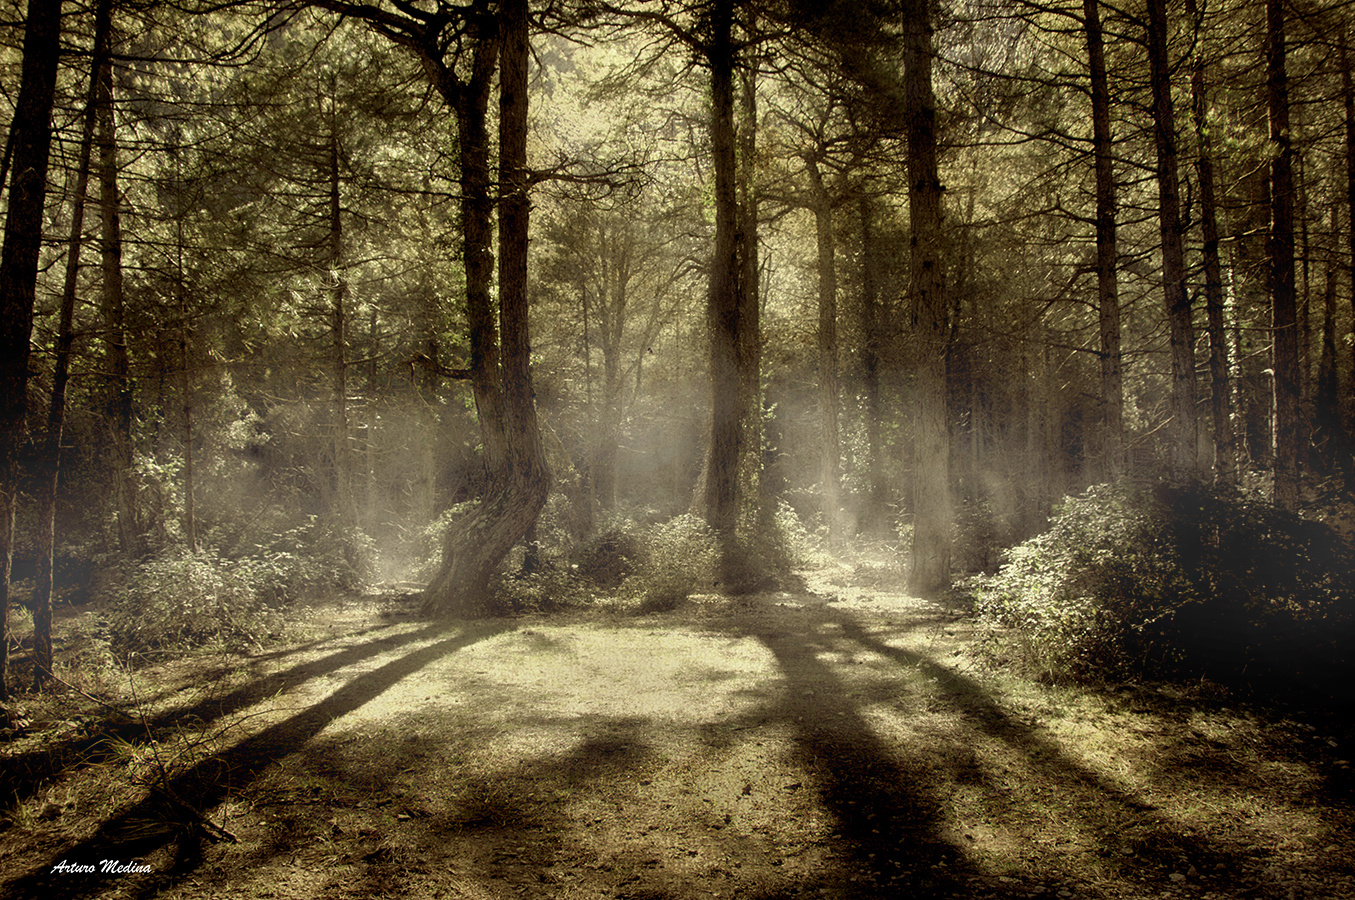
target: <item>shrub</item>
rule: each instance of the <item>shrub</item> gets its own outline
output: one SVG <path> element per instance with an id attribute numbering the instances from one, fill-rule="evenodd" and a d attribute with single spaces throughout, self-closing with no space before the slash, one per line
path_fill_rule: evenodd
<path id="1" fill-rule="evenodd" d="M 716 552 L 714 538 L 705 522 L 696 516 L 684 514 L 648 529 L 641 535 L 642 559 L 635 574 L 627 580 L 627 586 L 636 591 L 640 598 L 640 609 L 646 613 L 673 610 L 703 584 L 711 583 L 716 562 Z"/>
<path id="2" fill-rule="evenodd" d="M 582 549 L 576 564 L 578 573 L 601 588 L 616 588 L 628 577 L 635 573 L 644 556 L 644 549 L 640 536 L 622 527 L 611 529 L 595 538 Z"/>
<path id="3" fill-rule="evenodd" d="M 1343 661 L 1354 617 L 1355 554 L 1347 541 L 1323 523 L 1306 520 L 1253 497 L 1196 486 L 1117 490 L 1102 485 L 1061 504 L 1048 531 L 1012 549 L 998 573 L 969 581 L 982 613 L 1016 631 L 1031 661 L 1047 676 L 1083 679 L 1119 678 L 1140 675 L 1208 679 L 1256 687 L 1321 683 Z"/>
<path id="4" fill-rule="evenodd" d="M 977 573 L 994 573 L 1000 564 L 1003 548 L 1010 546 L 1011 529 L 998 515 L 988 501 L 976 501 L 962 505 L 956 513 L 953 565 L 958 572 Z"/>
<path id="5" fill-rule="evenodd" d="M 203 546 L 215 548 L 253 588 L 268 606 L 280 607 L 326 595 L 356 593 L 373 578 L 377 551 L 373 541 L 364 532 L 340 527 L 314 516 L 308 516 L 298 524 L 278 524 L 268 520 L 218 525 L 204 536 Z"/>
<path id="6" fill-rule="evenodd" d="M 109 621 L 112 644 L 120 653 L 164 649 L 185 649 L 214 643 L 231 649 L 261 645 L 281 632 L 281 615 L 268 609 L 251 582 L 250 573 L 244 568 L 205 551 L 168 551 L 139 566 L 125 582 L 115 589 Z"/>

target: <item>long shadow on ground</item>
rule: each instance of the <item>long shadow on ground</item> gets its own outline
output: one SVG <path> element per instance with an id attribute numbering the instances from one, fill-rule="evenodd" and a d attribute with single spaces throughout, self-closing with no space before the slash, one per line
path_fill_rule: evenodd
<path id="1" fill-rule="evenodd" d="M 874 734 L 829 668 L 815 657 L 817 653 L 865 650 L 917 672 L 937 690 L 942 703 L 962 715 L 964 724 L 983 737 L 1018 752 L 1038 779 L 1083 801 L 1060 806 L 1060 811 L 1082 816 L 1078 826 L 1103 842 L 1097 849 L 1116 866 L 1126 838 L 1134 837 L 1140 858 L 1171 860 L 1187 855 L 1199 865 L 1235 865 L 1237 860 L 1158 814 L 1152 805 L 1138 799 L 1071 757 L 1055 742 L 1008 714 L 977 682 L 920 653 L 896 647 L 871 634 L 851 614 L 823 605 L 809 612 L 800 631 L 780 629 L 774 634 L 753 632 L 772 651 L 788 674 L 790 689 L 789 712 L 799 719 L 798 742 L 807 760 L 815 760 L 826 776 L 822 788 L 824 805 L 837 816 L 855 868 L 877 886 L 906 876 L 915 896 L 935 896 L 945 884 L 936 874 L 942 863 L 952 885 L 976 877 L 965 858 L 966 849 L 947 842 L 940 832 L 941 818 L 937 770 L 910 764 Z M 1161 884 L 1166 872 L 1137 865 L 1119 875 L 1146 887 Z M 986 781 L 986 775 L 960 767 L 949 776 L 957 780 Z M 854 893 L 862 896 L 880 896 L 869 882 Z M 1001 885 L 985 884 L 985 897 L 1004 893 Z M 1002 792 L 1002 787 L 985 782 L 988 792 Z"/>
<path id="2" fill-rule="evenodd" d="M 838 649 L 839 637 L 828 634 L 822 622 L 811 622 L 802 630 L 779 624 L 773 629 L 749 622 L 748 631 L 771 651 L 783 672 L 786 694 L 783 705 L 772 716 L 793 723 L 798 762 L 816 778 L 821 805 L 836 821 L 835 837 L 845 857 L 834 876 L 822 875 L 818 890 L 837 896 L 860 897 L 905 896 L 924 897 L 943 896 L 966 874 L 963 852 L 942 834 L 942 811 L 932 786 L 934 775 L 916 761 L 885 743 L 872 729 L 831 667 L 818 659 L 820 653 Z"/>
<path id="3" fill-rule="evenodd" d="M 171 709 L 144 720 L 126 715 L 104 722 L 66 739 L 48 744 L 38 749 L 5 757 L 5 767 L 0 773 L 0 813 L 6 812 L 33 795 L 52 779 L 71 768 L 102 763 L 111 758 L 118 743 L 161 739 L 166 731 L 184 724 L 200 727 L 224 718 L 272 695 L 402 646 L 422 640 L 441 632 L 443 626 L 431 626 L 355 644 L 322 657 L 253 679 L 222 695 L 209 697 L 189 706 Z M 255 665 L 261 660 L 303 652 L 313 645 L 304 645 L 281 654 L 275 652 L 248 660 L 245 665 Z M 345 636 L 342 640 L 349 641 L 364 634 L 394 626 L 384 626 Z"/>
<path id="4" fill-rule="evenodd" d="M 372 671 L 357 676 L 322 701 L 237 743 L 229 749 L 197 763 L 166 785 L 172 796 L 189 800 L 204 813 L 256 779 L 270 765 L 296 751 L 332 721 L 363 706 L 400 681 L 441 658 L 513 627 L 508 622 L 467 625 L 457 634 L 408 653 Z M 163 848 L 169 848 L 173 859 L 161 872 L 117 878 L 119 890 L 129 891 L 128 879 L 140 879 L 138 896 L 153 896 L 190 874 L 200 859 L 204 837 L 198 822 L 184 822 L 182 812 L 156 793 L 102 823 L 94 836 L 60 853 L 7 885 L 8 891 L 16 897 L 60 896 L 66 899 L 93 896 L 109 886 L 109 875 L 56 873 L 53 868 L 62 862 L 97 866 L 101 860 L 140 860 Z M 333 655 L 353 662 L 442 630 L 430 628 Z M 339 668 L 341 664 L 321 665 L 321 661 L 298 667 L 318 674 Z"/>

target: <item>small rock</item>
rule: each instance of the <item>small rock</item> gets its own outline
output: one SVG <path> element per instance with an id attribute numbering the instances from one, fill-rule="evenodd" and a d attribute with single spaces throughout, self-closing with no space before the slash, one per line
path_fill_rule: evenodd
<path id="1" fill-rule="evenodd" d="M 1170 880 L 1175 883 L 1184 883 L 1187 879 L 1187 875 L 1180 873 L 1172 873 L 1168 876 Z"/>

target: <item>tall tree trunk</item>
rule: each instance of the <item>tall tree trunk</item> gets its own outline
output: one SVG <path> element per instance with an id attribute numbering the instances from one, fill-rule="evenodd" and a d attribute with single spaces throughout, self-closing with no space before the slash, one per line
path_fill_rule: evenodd
<path id="1" fill-rule="evenodd" d="M 1229 354 L 1225 323 L 1222 269 L 1219 247 L 1219 235 L 1213 151 L 1207 118 L 1208 106 L 1203 55 L 1197 46 L 1193 54 L 1191 82 L 1192 110 L 1197 143 L 1197 170 L 1200 193 L 1200 216 L 1205 287 L 1206 327 L 1209 343 L 1212 436 L 1215 478 L 1220 484 L 1232 485 L 1237 483 L 1237 451 L 1230 404 Z M 1202 23 L 1196 0 L 1186 0 L 1186 10 L 1193 23 L 1197 35 L 1203 34 Z"/>
<path id="2" fill-rule="evenodd" d="M 1290 135 L 1289 109 L 1283 0 L 1267 0 L 1267 92 L 1272 152 L 1270 175 L 1271 227 L 1269 245 L 1272 304 L 1272 367 L 1274 374 L 1274 501 L 1285 509 L 1297 508 L 1299 497 L 1299 458 L 1302 446 L 1295 267 L 1293 151 Z"/>
<path id="3" fill-rule="evenodd" d="M 57 495 L 61 466 L 61 447 L 74 338 L 73 320 L 84 235 L 84 223 L 101 68 L 107 64 L 112 0 L 100 0 L 96 9 L 94 45 L 72 199 L 72 211 L 55 350 L 53 378 L 46 427 L 37 457 L 41 469 L 37 487 L 36 507 L 37 567 L 33 597 L 34 635 L 34 689 L 40 688 L 53 666 L 52 632 Z"/>
<path id="4" fill-rule="evenodd" d="M 1174 478 L 1186 479 L 1198 477 L 1198 442 L 1194 353 L 1194 331 L 1189 295 L 1187 290 L 1178 166 L 1177 138 L 1171 88 L 1171 69 L 1168 54 L 1168 26 L 1165 0 L 1148 0 L 1148 45 L 1153 98 L 1154 131 L 1157 159 L 1156 179 L 1158 190 L 1163 290 L 1168 321 L 1171 353 L 1171 408 L 1172 414 L 1170 466 Z"/>
<path id="5" fill-rule="evenodd" d="M 839 547 L 844 537 L 841 510 L 841 456 L 839 426 L 839 400 L 837 314 L 837 279 L 831 199 L 823 181 L 817 158 L 811 154 L 806 156 L 806 170 L 809 177 L 816 228 L 818 289 L 818 375 L 820 422 L 820 472 L 822 512 L 830 547 Z"/>
<path id="6" fill-rule="evenodd" d="M 949 473 L 950 439 L 947 403 L 948 309 L 942 253 L 942 185 L 939 178 L 936 111 L 932 82 L 931 11 L 928 0 L 910 0 L 911 13 L 903 40 L 911 244 L 911 312 L 915 350 L 915 395 L 913 495 L 914 526 L 909 587 L 922 596 L 938 594 L 950 585 L 952 511 Z"/>
<path id="7" fill-rule="evenodd" d="M 11 128 L 13 154 L 3 244 L 0 250 L 0 699 L 8 697 L 8 615 L 18 477 L 17 459 L 24 432 L 29 354 L 44 215 L 52 127 L 51 120 L 59 52 L 61 0 L 30 0 L 27 8 L 21 81 Z"/>
<path id="8" fill-rule="evenodd" d="M 603 258 L 599 261 L 602 274 L 598 299 L 603 373 L 602 396 L 594 468 L 594 480 L 597 498 L 603 509 L 612 510 L 616 502 L 616 465 L 620 435 L 623 394 L 621 348 L 631 272 L 629 257 L 631 251 L 629 227 L 599 222 L 599 244 Z"/>
<path id="9" fill-rule="evenodd" d="M 740 473 L 741 518 L 756 532 L 766 534 L 773 526 L 775 504 L 763 474 L 763 445 L 761 362 L 761 310 L 758 219 L 760 198 L 757 182 L 757 140 L 758 120 L 756 71 L 746 66 L 740 74 L 742 116 L 737 131 L 736 177 L 738 181 L 738 224 L 735 244 L 739 267 L 738 286 L 738 349 L 737 360 L 741 398 L 739 403 L 742 416 L 739 469 Z M 752 584 L 728 585 L 740 589 L 750 589 Z M 751 18 L 754 14 L 749 7 L 744 13 Z M 748 24 L 744 30 L 751 31 L 754 25 Z"/>
<path id="10" fill-rule="evenodd" d="M 418 373 L 411 372 L 419 398 L 418 439 L 419 465 L 413 506 L 416 520 L 421 526 L 430 524 L 438 514 L 438 458 L 440 417 L 437 410 L 440 379 L 438 372 L 441 356 L 441 351 L 438 330 L 435 324 L 438 318 L 438 302 L 430 284 L 422 294 L 423 323 L 421 322 L 423 355 L 433 363 Z"/>
<path id="11" fill-rule="evenodd" d="M 196 493 L 195 462 L 193 443 L 194 435 L 193 399 L 189 349 L 190 338 L 187 293 L 184 283 L 182 255 L 183 245 L 182 226 L 179 222 L 177 269 L 180 323 L 179 343 L 180 355 L 179 365 L 181 376 L 181 410 L 182 418 L 184 515 L 183 524 L 185 543 L 190 552 L 196 552 L 198 546 L 195 498 Z"/>
<path id="12" fill-rule="evenodd" d="M 498 338 L 493 305 L 493 200 L 491 195 L 490 144 L 488 129 L 488 108 L 492 93 L 492 81 L 498 58 L 500 38 L 492 14 L 479 2 L 470 27 L 478 38 L 473 53 L 470 79 L 460 92 L 444 96 L 457 110 L 461 197 L 461 221 L 471 362 L 471 380 L 481 434 L 483 461 L 490 486 L 505 477 L 508 455 Z"/>
<path id="13" fill-rule="evenodd" d="M 354 528 L 357 523 L 357 507 L 354 489 L 354 471 L 347 400 L 348 389 L 347 378 L 347 283 L 343 271 L 344 238 L 341 195 L 342 181 L 337 92 L 331 83 L 329 102 L 329 131 L 327 152 L 328 212 L 328 264 L 333 282 L 331 286 L 330 332 L 331 344 L 330 360 L 333 418 L 333 475 L 335 483 L 335 510 L 338 521 L 343 528 Z"/>
<path id="14" fill-rule="evenodd" d="M 1327 463 L 1349 470 L 1349 456 L 1341 421 L 1336 353 L 1336 286 L 1338 270 L 1333 257 L 1329 257 L 1325 267 L 1321 335 L 1321 346 L 1314 403 L 1315 422 L 1320 435 L 1323 455 Z M 1337 215 L 1333 208 L 1332 217 L 1332 233 L 1338 233 Z"/>
<path id="15" fill-rule="evenodd" d="M 118 183 L 118 148 L 116 134 L 112 66 L 106 66 L 101 74 L 100 101 L 98 107 L 98 142 L 100 154 L 101 258 L 103 285 L 101 301 L 104 324 L 105 370 L 108 391 L 106 417 L 110 440 L 109 473 L 113 482 L 119 544 L 124 554 L 135 558 L 144 552 L 143 525 L 137 501 L 137 486 L 132 474 L 133 456 L 133 394 L 129 362 L 125 321 L 125 298 L 122 262 L 121 199 Z"/>
<path id="16" fill-rule="evenodd" d="M 1112 484 L 1122 478 L 1125 461 L 1123 413 L 1124 406 L 1121 339 L 1121 316 L 1118 287 L 1117 187 L 1114 166 L 1114 152 L 1111 125 L 1110 95 L 1106 70 L 1099 0 L 1084 0 L 1084 23 L 1089 59 L 1096 189 L 1096 229 L 1101 391 L 1101 477 Z"/>
<path id="17" fill-rule="evenodd" d="M 1343 27 L 1340 35 L 1339 52 L 1345 125 L 1345 161 L 1347 216 L 1348 226 L 1346 234 L 1348 244 L 1346 258 L 1350 287 L 1349 298 L 1352 321 L 1355 321 L 1355 80 L 1352 76 L 1352 66 L 1348 45 L 1347 29 Z M 1350 362 L 1351 366 L 1349 407 L 1348 433 L 1355 437 L 1355 344 L 1353 344 Z"/>
<path id="18" fill-rule="evenodd" d="M 712 34 L 708 52 L 711 71 L 712 103 L 710 129 L 714 175 L 715 241 L 710 271 L 707 308 L 712 396 L 712 424 L 706 479 L 707 520 L 719 537 L 727 575 L 734 562 L 737 520 L 740 506 L 738 468 L 742 450 L 743 398 L 739 362 L 739 292 L 738 215 L 734 115 L 734 87 L 733 0 L 715 0 L 712 11 Z"/>
<path id="19" fill-rule="evenodd" d="M 886 504 L 887 496 L 881 423 L 880 376 L 881 312 L 879 306 L 879 263 L 872 200 L 864 194 L 859 201 L 861 236 L 861 301 L 860 317 L 863 334 L 862 358 L 869 472 L 869 494 L 865 519 L 868 528 L 873 532 L 880 532 L 887 527 Z"/>
<path id="20" fill-rule="evenodd" d="M 503 431 L 506 451 L 505 466 L 490 492 L 461 520 L 445 546 L 443 567 L 424 593 L 424 612 L 442 618 L 483 612 L 490 577 L 511 548 L 533 528 L 548 496 L 551 481 L 536 414 L 530 364 L 530 339 L 527 292 L 529 201 L 529 174 L 527 167 L 529 32 L 528 0 L 504 0 L 500 8 L 501 58 L 499 125 L 500 208 L 499 227 L 499 274 Z"/>

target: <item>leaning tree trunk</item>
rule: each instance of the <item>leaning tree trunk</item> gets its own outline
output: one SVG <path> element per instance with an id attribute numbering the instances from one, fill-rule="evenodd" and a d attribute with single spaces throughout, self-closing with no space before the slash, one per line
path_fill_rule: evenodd
<path id="1" fill-rule="evenodd" d="M 1148 45 L 1153 98 L 1153 113 L 1157 163 L 1156 179 L 1158 191 L 1163 290 L 1168 322 L 1171 353 L 1171 437 L 1170 466 L 1173 477 L 1180 479 L 1195 478 L 1198 473 L 1198 445 L 1194 351 L 1194 331 L 1186 275 L 1178 164 L 1177 140 L 1168 53 L 1168 29 L 1165 0 L 1148 0 Z"/>
<path id="2" fill-rule="evenodd" d="M 18 478 L 17 459 L 23 436 L 31 333 L 43 226 L 51 136 L 51 120 L 59 52 L 61 0 L 30 0 L 27 8 L 21 81 L 11 128 L 13 162 L 3 243 L 0 253 L 0 699 L 8 696 L 7 667 L 8 639 L 7 628 Z"/>
<path id="3" fill-rule="evenodd" d="M 1100 0 L 1084 0 L 1084 28 L 1087 40 L 1090 77 L 1096 193 L 1096 233 L 1102 417 L 1101 430 L 1102 476 L 1112 484 L 1123 476 L 1125 461 L 1123 413 L 1124 406 L 1121 337 L 1121 315 L 1118 286 L 1117 186 L 1115 176 L 1109 88 L 1105 60 L 1103 32 L 1099 14 Z"/>
<path id="4" fill-rule="evenodd" d="M 66 400 L 74 338 L 73 318 L 84 233 L 85 198 L 88 187 L 100 72 L 107 60 L 112 0 L 100 0 L 96 12 L 94 46 L 72 202 L 72 212 L 55 351 L 54 369 L 46 428 L 38 455 L 40 470 L 36 502 L 37 567 L 33 597 L 34 635 L 34 687 L 39 689 L 53 668 L 52 628 L 53 609 L 56 501 L 60 471 L 60 450 L 64 427 Z"/>
<path id="5" fill-rule="evenodd" d="M 502 389 L 506 466 L 467 516 L 455 524 L 444 549 L 443 567 L 424 593 L 424 613 L 441 618 L 484 613 L 490 579 L 508 551 L 532 529 L 545 503 L 551 483 L 536 415 L 531 374 L 527 286 L 529 202 L 529 175 L 526 163 L 529 46 L 528 33 L 528 0 L 505 0 L 501 7 L 500 158 L 499 279 Z"/>
<path id="6" fill-rule="evenodd" d="M 1272 301 L 1272 367 L 1274 374 L 1274 502 L 1284 508 L 1293 510 L 1299 503 L 1299 456 L 1302 448 L 1295 264 L 1293 154 L 1290 130 L 1283 0 L 1267 0 L 1267 92 L 1272 150 L 1270 181 L 1271 227 L 1269 252 Z"/>
<path id="7" fill-rule="evenodd" d="M 942 184 L 939 180 L 935 99 L 932 84 L 931 16 L 928 0 L 912 0 L 913 13 L 904 40 L 904 65 L 911 246 L 911 303 L 915 352 L 915 456 L 913 478 L 914 531 L 911 550 L 910 589 L 923 596 L 934 595 L 948 588 L 950 581 L 952 513 L 949 466 L 950 442 L 946 386 L 948 343 L 947 305 L 942 250 Z"/>

